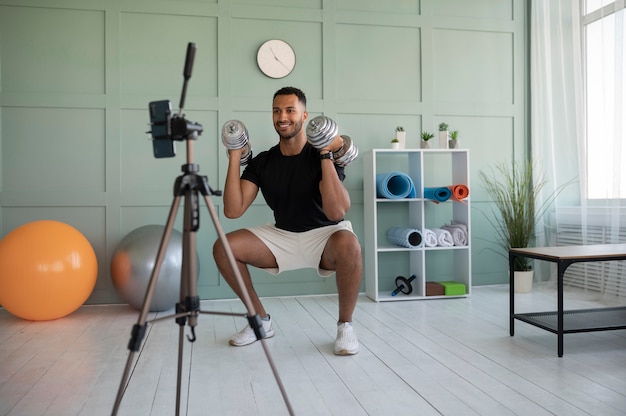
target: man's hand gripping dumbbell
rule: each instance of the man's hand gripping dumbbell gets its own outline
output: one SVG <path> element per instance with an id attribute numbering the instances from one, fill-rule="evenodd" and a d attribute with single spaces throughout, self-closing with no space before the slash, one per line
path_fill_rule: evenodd
<path id="1" fill-rule="evenodd" d="M 352 162 L 358 155 L 358 149 L 349 136 L 338 134 L 338 126 L 333 120 L 325 116 L 317 116 L 309 122 L 306 129 L 307 139 L 311 145 L 319 150 L 321 156 L 327 157 L 333 160 L 335 164 L 342 166 L 346 166 Z"/>

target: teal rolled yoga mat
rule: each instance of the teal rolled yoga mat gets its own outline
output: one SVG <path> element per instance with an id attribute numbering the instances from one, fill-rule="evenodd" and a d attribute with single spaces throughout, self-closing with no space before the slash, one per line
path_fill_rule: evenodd
<path id="1" fill-rule="evenodd" d="M 452 194 L 451 190 L 447 187 L 425 187 L 424 190 L 424 198 L 432 200 L 439 202 L 445 202 L 450 198 Z"/>

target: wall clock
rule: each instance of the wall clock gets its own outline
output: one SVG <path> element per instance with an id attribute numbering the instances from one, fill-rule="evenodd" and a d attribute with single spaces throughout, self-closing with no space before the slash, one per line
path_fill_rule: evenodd
<path id="1" fill-rule="evenodd" d="M 260 69 L 266 76 L 277 79 L 285 77 L 293 71 L 296 61 L 295 53 L 292 47 L 284 41 L 276 39 L 272 39 L 263 43 L 259 48 L 257 54 L 257 63 Z"/>

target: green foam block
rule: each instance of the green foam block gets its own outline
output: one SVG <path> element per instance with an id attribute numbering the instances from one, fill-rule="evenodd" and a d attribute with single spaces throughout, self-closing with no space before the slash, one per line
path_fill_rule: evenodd
<path id="1" fill-rule="evenodd" d="M 445 287 L 445 296 L 451 296 L 466 295 L 466 288 L 465 284 L 454 281 L 444 281 L 442 282 L 437 282 Z"/>

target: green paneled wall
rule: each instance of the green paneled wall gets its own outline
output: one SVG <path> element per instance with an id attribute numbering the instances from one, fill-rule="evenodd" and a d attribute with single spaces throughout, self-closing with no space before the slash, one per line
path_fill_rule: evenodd
<path id="1" fill-rule="evenodd" d="M 185 106 L 186 118 L 203 124 L 204 132 L 194 144 L 194 158 L 214 189 L 222 189 L 228 160 L 218 137 L 223 122 L 233 118 L 244 120 L 256 151 L 277 143 L 270 116 L 271 94 L 284 85 L 298 86 L 308 94 L 310 117 L 323 113 L 337 120 L 342 131 L 355 139 L 361 152 L 387 146 L 397 124 L 407 129 L 408 147 L 418 147 L 420 130 L 434 131 L 441 120 L 461 131 L 461 146 L 471 149 L 473 277 L 475 285 L 506 282 L 506 261 L 486 248 L 494 248 L 493 233 L 479 211 L 489 206 L 476 174 L 494 161 L 507 160 L 525 151 L 527 130 L 525 120 L 527 73 L 525 0 L 387 0 L 268 0 L 160 1 L 0 0 L 0 224 L 2 236 L 26 222 L 42 219 L 56 219 L 77 227 L 92 243 L 99 260 L 99 278 L 89 303 L 119 302 L 109 275 L 109 262 L 118 241 L 131 231 L 145 224 L 164 224 L 172 201 L 172 186 L 185 160 L 185 143 L 177 143 L 178 157 L 171 159 L 154 159 L 148 134 L 148 101 L 167 99 L 178 109 L 186 44 L 194 41 L 198 48 Z M 295 271 L 274 277 L 256 270 L 252 272 L 262 296 L 336 292 L 334 278 L 321 280 L 314 271 Z M 231 298 L 232 291 L 222 282 L 212 261 L 211 247 L 216 235 L 207 210 L 202 206 L 198 248 L 201 261 L 199 291 L 202 298 Z M 256 48 L 270 37 L 288 41 L 296 50 L 297 60 L 295 71 L 283 80 L 265 78 L 255 64 Z M 346 184 L 354 201 L 349 217 L 360 237 L 368 223 L 363 214 L 363 163 L 358 158 L 347 170 Z M 221 221 L 226 231 L 270 221 L 271 214 L 260 197 L 242 219 Z M 221 216 L 220 197 L 212 197 Z M 181 230 L 181 213 L 175 227 Z"/>

